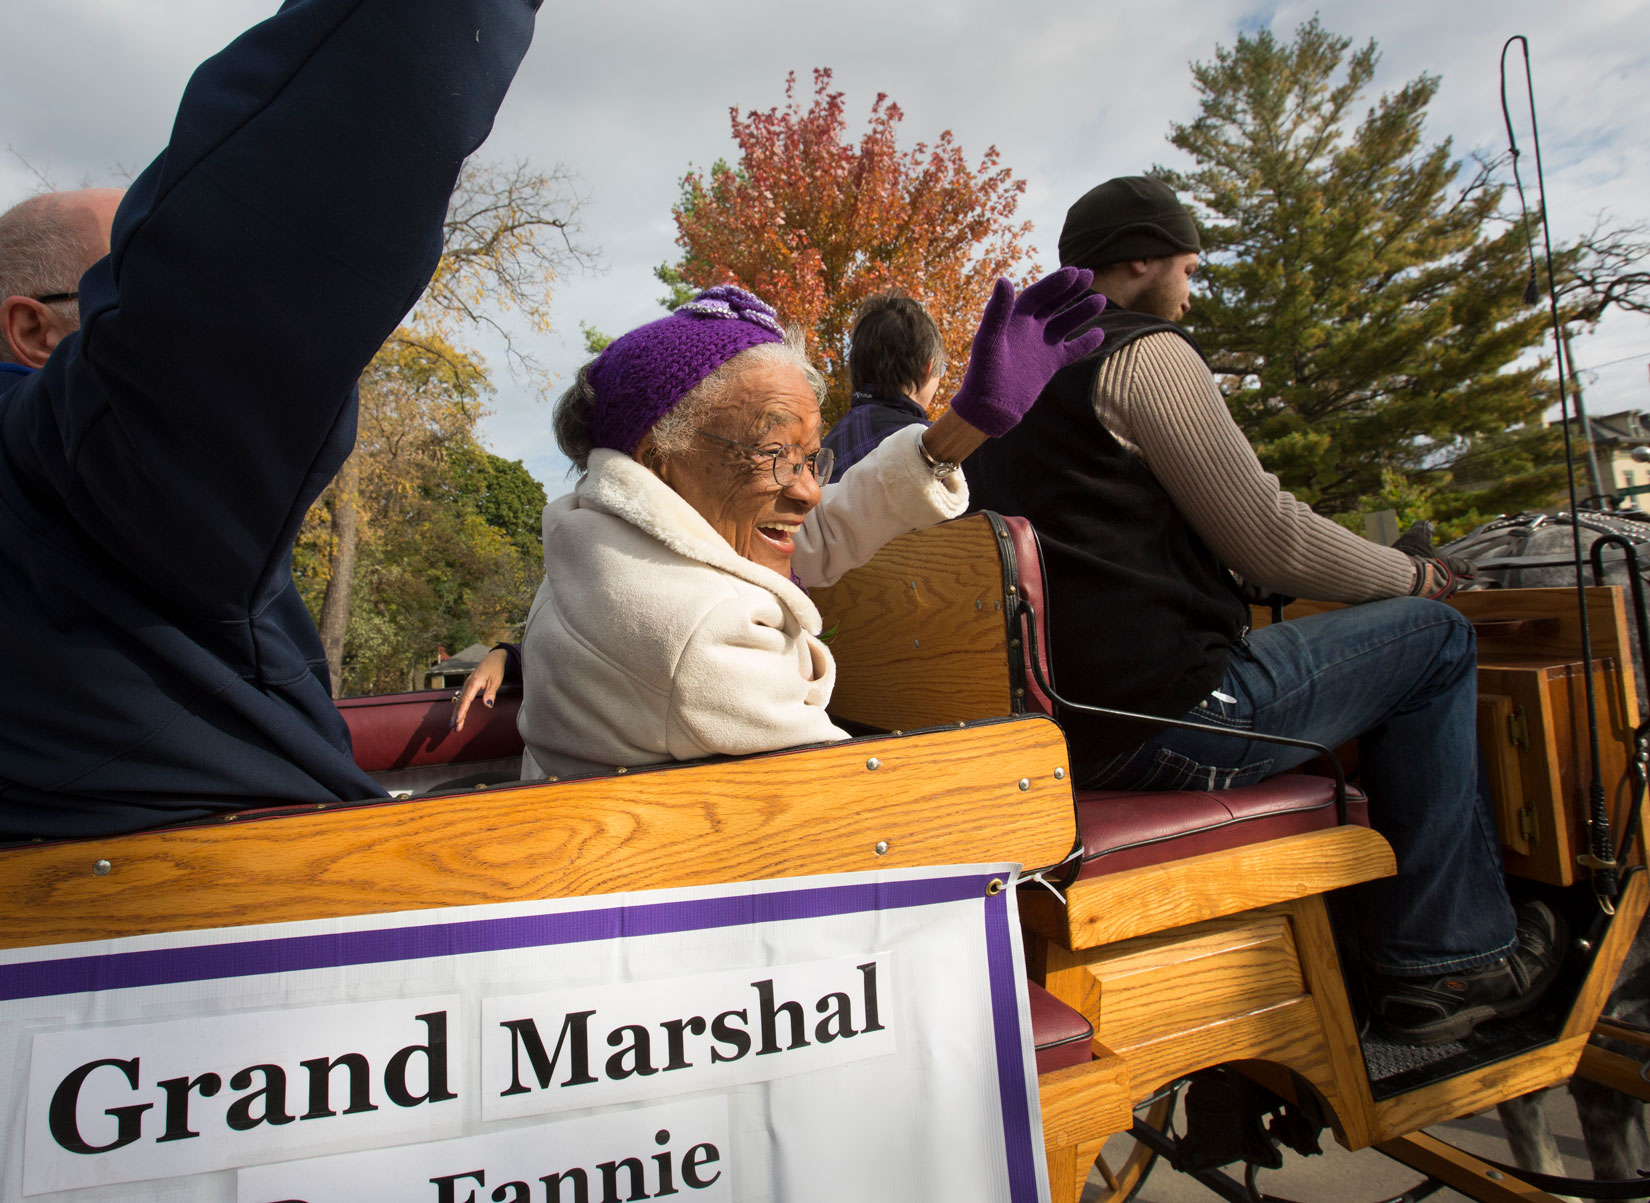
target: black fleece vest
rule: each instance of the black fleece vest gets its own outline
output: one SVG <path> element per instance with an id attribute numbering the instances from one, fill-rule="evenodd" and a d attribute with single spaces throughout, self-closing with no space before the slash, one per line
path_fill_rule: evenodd
<path id="1" fill-rule="evenodd" d="M 1097 418 L 1092 403 L 1094 383 L 1103 360 L 1141 336 L 1168 330 L 1196 345 L 1181 327 L 1154 316 L 1110 307 L 1097 319 L 1107 338 L 1097 351 L 1056 374 L 1022 422 L 1003 437 L 986 443 L 964 463 L 972 507 L 1028 517 L 1039 535 L 1048 587 L 1045 621 L 1055 685 L 1071 701 L 1176 718 L 1208 695 L 1223 680 L 1229 648 L 1247 629 L 1248 614 L 1226 569 L 1187 523 L 1145 464 L 1122 446 Z M 1057 715 L 1068 735 L 1076 762 L 1090 761 L 1140 745 L 1154 729 L 1062 710 Z"/>

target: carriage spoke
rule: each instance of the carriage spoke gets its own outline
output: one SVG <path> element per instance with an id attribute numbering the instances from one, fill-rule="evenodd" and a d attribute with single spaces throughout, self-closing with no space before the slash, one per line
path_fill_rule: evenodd
<path id="1" fill-rule="evenodd" d="M 1103 1154 L 1096 1158 L 1096 1164 L 1109 1190 L 1116 1192 L 1119 1188 L 1118 1179 L 1107 1163 Z"/>

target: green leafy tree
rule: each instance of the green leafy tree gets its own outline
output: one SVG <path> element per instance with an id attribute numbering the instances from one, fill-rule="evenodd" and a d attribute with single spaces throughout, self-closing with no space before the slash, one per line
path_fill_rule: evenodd
<path id="1" fill-rule="evenodd" d="M 680 267 L 665 262 L 654 269 L 655 276 L 668 290 L 665 296 L 660 298 L 660 304 L 672 311 L 691 300 L 699 290 L 689 283 Z M 719 171 L 724 173 L 728 170 L 726 162 L 719 160 L 712 170 L 713 176 Z M 692 203 L 692 195 L 685 192 L 680 203 L 685 206 Z"/>
<path id="2" fill-rule="evenodd" d="M 547 500 L 544 488 L 520 460 L 507 460 L 477 446 L 465 446 L 453 451 L 450 496 L 456 505 L 472 510 L 489 525 L 531 557 L 540 554 L 542 512 Z"/>
<path id="3" fill-rule="evenodd" d="M 502 336 L 508 360 L 529 371 L 537 367 L 517 344 L 505 315 L 538 332 L 549 331 L 552 286 L 565 271 L 590 269 L 596 256 L 579 240 L 581 199 L 572 175 L 560 164 L 545 173 L 523 162 L 494 165 L 471 159 L 456 182 L 443 229 L 443 251 L 429 286 L 403 328 L 396 330 L 362 378 L 361 436 L 357 448 L 309 514 L 294 559 L 294 574 L 315 615 L 336 693 L 416 684 L 416 666 L 429 658 L 436 643 L 454 644 L 454 631 L 506 626 L 480 599 L 486 588 L 442 589 L 434 576 L 428 581 L 389 573 L 383 556 L 411 530 L 430 540 L 427 562 L 453 572 L 500 572 L 508 583 L 519 575 L 516 563 L 488 559 L 497 536 L 505 538 L 517 557 L 537 558 L 537 510 L 529 523 L 517 513 L 500 526 L 490 523 L 508 508 L 526 506 L 536 484 L 521 466 L 487 456 L 475 434 L 491 385 L 481 358 L 456 340 L 480 328 Z M 386 500 L 418 497 L 424 508 L 387 518 Z M 484 563 L 438 549 L 468 537 Z M 416 598 L 441 598 L 441 605 L 419 611 Z M 412 563 L 421 559 L 415 546 L 400 547 Z M 522 602 L 515 584 L 504 585 L 513 603 Z M 386 597 L 392 588 L 406 591 L 405 600 Z M 449 476 L 436 479 L 434 464 Z M 454 606 L 469 607 L 463 620 Z M 429 508 L 449 506 L 447 516 Z M 445 635 L 430 635 L 445 622 Z"/>
<path id="4" fill-rule="evenodd" d="M 593 357 L 600 354 L 614 339 L 614 337 L 585 322 L 581 322 L 580 327 L 586 352 Z"/>
<path id="5" fill-rule="evenodd" d="M 1455 531 L 1494 513 L 1543 504 L 1562 481 L 1554 437 L 1540 417 L 1556 397 L 1548 362 L 1528 360 L 1546 333 L 1544 308 L 1524 303 L 1525 243 L 1521 227 L 1503 218 L 1503 190 L 1492 162 L 1462 163 L 1448 141 L 1428 143 L 1423 124 L 1440 79 L 1424 74 L 1358 112 L 1379 60 L 1373 40 L 1357 50 L 1312 19 L 1285 45 L 1263 30 L 1192 66 L 1201 112 L 1192 123 L 1172 125 L 1169 141 L 1193 159 L 1194 170 L 1154 172 L 1198 201 L 1205 252 L 1202 285 L 1190 321 L 1216 372 L 1231 410 L 1266 466 L 1305 501 L 1352 524 L 1364 510 L 1396 506 Z M 1571 278 L 1587 247 L 1562 248 L 1560 269 Z"/>
<path id="6" fill-rule="evenodd" d="M 524 617 L 542 572 L 538 533 L 545 492 L 520 463 L 491 454 L 479 443 L 477 428 L 490 387 L 479 362 L 447 343 L 428 336 L 390 339 L 362 377 L 358 445 L 340 476 L 311 511 L 294 552 L 294 576 L 325 633 L 340 596 L 347 599 L 338 634 L 334 683 L 340 693 L 391 692 L 421 686 L 421 673 L 439 644 L 455 649 L 511 630 Z M 340 518 L 347 518 L 352 533 L 347 545 L 339 538 Z M 334 573 L 347 571 L 350 588 L 340 591 Z"/>

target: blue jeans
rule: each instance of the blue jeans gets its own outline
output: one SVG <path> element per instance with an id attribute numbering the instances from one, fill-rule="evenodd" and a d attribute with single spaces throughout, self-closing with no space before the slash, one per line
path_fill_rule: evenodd
<path id="1" fill-rule="evenodd" d="M 1234 647 L 1220 692 L 1235 702 L 1212 695 L 1183 717 L 1223 728 L 1271 733 L 1318 742 L 1331 748 L 1358 737 L 1361 786 L 1368 795 L 1371 824 L 1392 843 L 1398 874 L 1357 886 L 1352 895 L 1366 967 L 1382 974 L 1427 975 L 1478 967 L 1508 954 L 1515 945 L 1515 919 L 1503 879 L 1498 837 L 1481 784 L 1476 735 L 1475 637 L 1469 622 L 1448 606 L 1422 599 L 1398 597 L 1262 628 Z M 1139 748 L 1098 763 L 1075 765 L 1078 786 L 1098 789 L 1221 789 L 1248 784 L 1311 759 L 1308 751 L 1212 733 L 1164 729 Z"/>

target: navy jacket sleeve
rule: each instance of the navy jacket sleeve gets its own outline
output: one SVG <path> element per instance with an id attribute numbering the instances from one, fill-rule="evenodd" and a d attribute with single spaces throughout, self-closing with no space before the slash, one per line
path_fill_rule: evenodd
<path id="1" fill-rule="evenodd" d="M 439 256 L 442 219 L 461 161 L 482 141 L 531 36 L 534 0 L 294 0 L 197 70 L 182 100 L 168 149 L 136 181 L 117 215 L 111 254 L 82 281 L 82 335 L 15 403 L 32 411 L 8 416 L 8 432 L 22 428 L 79 530 L 201 618 L 234 618 L 279 571 L 302 515 L 353 446 L 353 385 L 362 368 L 421 293 Z"/>
<path id="2" fill-rule="evenodd" d="M 436 263 L 449 193 L 465 156 L 482 141 L 531 37 L 537 0 L 293 0 L 202 66 L 187 86 L 167 150 L 137 179 L 116 216 L 111 253 L 81 279 L 82 331 L 64 340 L 40 373 L 0 376 L 0 618 L 26 689 L 0 690 L 0 839 L 111 834 L 250 806 L 382 796 L 382 789 L 353 762 L 347 728 L 331 699 L 321 642 L 289 574 L 291 543 L 305 512 L 354 446 L 356 377 L 418 296 Z"/>

